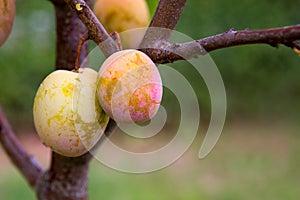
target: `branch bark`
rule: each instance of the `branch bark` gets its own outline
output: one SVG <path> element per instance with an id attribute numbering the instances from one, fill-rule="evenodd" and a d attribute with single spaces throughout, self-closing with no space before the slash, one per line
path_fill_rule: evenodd
<path id="1" fill-rule="evenodd" d="M 299 46 L 296 41 L 300 39 L 300 25 L 295 25 L 293 26 L 289 26 L 277 28 L 268 29 L 260 30 L 247 30 L 237 31 L 232 29 L 224 33 L 193 41 L 184 43 L 176 44 L 165 44 L 163 48 L 156 48 L 158 49 L 149 48 L 141 49 L 141 51 L 145 52 L 153 61 L 159 64 L 166 63 L 170 63 L 174 62 L 178 60 L 189 59 L 196 56 L 203 55 L 215 50 L 225 48 L 242 45 L 255 44 L 267 44 L 277 48 L 279 44 L 282 44 L 292 48 L 300 50 Z"/>
<path id="2" fill-rule="evenodd" d="M 89 153 L 85 154 L 82 156 L 74 158 L 62 156 L 53 152 L 52 155 L 52 160 L 50 169 L 43 174 L 39 181 L 37 185 L 37 193 L 38 199 L 43 200 L 55 200 L 59 199 L 68 200 L 86 200 L 88 196 L 87 190 L 88 184 L 88 178 L 89 164 L 92 157 Z"/>
<path id="3" fill-rule="evenodd" d="M 160 45 L 161 42 L 169 41 L 170 38 L 172 33 L 172 30 L 174 30 L 180 18 L 186 3 L 186 0 L 160 0 L 153 18 L 149 26 L 150 28 L 146 32 L 142 42 L 140 46 L 142 47 L 150 45 L 155 47 L 159 45 Z M 159 29 L 151 29 L 151 26 L 152 27 L 161 28 Z"/>
<path id="4" fill-rule="evenodd" d="M 53 2 L 56 16 L 56 36 L 57 40 L 56 41 L 56 69 L 62 69 L 73 70 L 75 65 L 75 61 L 77 54 L 77 47 L 81 33 L 83 35 L 86 30 L 85 26 L 82 23 L 80 19 L 78 19 L 76 15 L 74 15 L 65 2 L 61 0 L 55 0 L 51 2 Z M 80 60 L 86 58 L 88 52 L 86 46 L 82 49 L 80 56 Z M 63 43 L 69 45 L 60 45 Z M 65 27 L 62 30 L 61 27 Z"/>
<path id="5" fill-rule="evenodd" d="M 167 42 L 180 17 L 185 6 L 186 0 L 161 0 L 158 6 L 153 19 L 150 24 L 150 27 L 161 27 L 162 33 L 157 32 L 158 29 L 152 29 L 156 31 L 150 31 L 146 32 L 144 39 L 139 49 L 144 52 L 155 62 L 159 64 L 170 63 L 180 60 L 187 59 L 197 56 L 202 55 L 215 50 L 235 46 L 251 44 L 267 44 L 276 47 L 280 44 L 283 44 L 289 47 L 300 50 L 299 46 L 295 41 L 300 39 L 300 25 L 290 26 L 270 29 L 258 30 L 248 30 L 236 31 L 232 29 L 224 33 L 197 40 L 185 43 L 177 44 L 171 44 Z M 65 0 L 71 8 L 88 28 L 90 38 L 99 44 L 108 39 L 109 43 L 105 48 L 109 48 L 114 49 L 109 51 L 104 50 L 105 54 L 109 55 L 119 49 L 116 44 L 97 19 L 89 7 L 85 4 L 83 0 Z M 76 10 L 76 3 L 82 5 L 82 10 Z M 158 48 L 146 48 L 147 46 L 156 47 Z"/>
<path id="6" fill-rule="evenodd" d="M 116 43 L 107 32 L 103 26 L 92 11 L 87 3 L 83 0 L 65 0 L 66 4 L 67 3 L 70 8 L 85 25 L 88 31 L 89 37 L 97 44 L 98 44 L 104 55 L 107 57 L 112 54 L 118 51 L 118 47 Z"/>
<path id="7" fill-rule="evenodd" d="M 150 27 L 157 27 L 169 29 L 174 30 L 180 18 L 186 3 L 186 0 L 160 0 L 156 10 L 153 18 L 149 26 Z"/>
<path id="8" fill-rule="evenodd" d="M 20 143 L 16 137 L 7 120 L 3 112 L 1 106 L 0 109 L 0 142 L 9 157 L 14 164 L 19 170 L 33 189 L 36 185 L 38 180 L 42 174 L 42 168 L 32 155 L 29 155 L 24 148 Z"/>

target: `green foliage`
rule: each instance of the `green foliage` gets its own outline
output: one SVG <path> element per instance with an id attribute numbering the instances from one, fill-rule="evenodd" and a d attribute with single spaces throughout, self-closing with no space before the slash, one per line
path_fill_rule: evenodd
<path id="1" fill-rule="evenodd" d="M 36 1 L 31 0 L 26 2 L 27 3 L 17 1 L 16 11 L 17 15 L 15 19 L 13 30 L 8 41 L 0 49 L 0 81 L 1 85 L 0 90 L 0 103 L 3 107 L 10 118 L 13 117 L 15 121 L 28 120 L 28 116 L 31 116 L 33 100 L 36 91 L 40 83 L 47 74 L 54 70 L 54 65 L 55 41 L 54 37 L 55 33 L 54 22 L 54 14 L 50 2 Z"/>
<path id="2" fill-rule="evenodd" d="M 153 16 L 156 9 L 157 5 L 159 1 L 160 0 L 146 0 L 147 3 L 149 8 L 151 18 Z"/>
<path id="3" fill-rule="evenodd" d="M 8 172 L 10 173 L 3 174 L 4 170 L 2 168 L 1 171 L 1 178 L 0 183 L 1 199 L 11 200 L 18 199 L 27 200 L 31 200 L 35 199 L 35 195 L 33 191 L 28 186 L 25 180 L 14 167 L 13 169 Z"/>

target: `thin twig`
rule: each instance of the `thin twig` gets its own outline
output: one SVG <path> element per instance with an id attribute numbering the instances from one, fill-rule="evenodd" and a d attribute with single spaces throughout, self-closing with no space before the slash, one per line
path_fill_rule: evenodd
<path id="1" fill-rule="evenodd" d="M 18 168 L 30 185 L 31 187 L 35 188 L 37 182 L 39 178 L 42 174 L 42 168 L 32 155 L 29 155 L 24 148 L 20 143 L 16 137 L 7 120 L 3 112 L 1 106 L 0 109 L 0 142 L 1 142 L 4 149 L 13 163 Z"/>
<path id="2" fill-rule="evenodd" d="M 85 34 L 81 35 L 79 41 L 78 40 L 77 55 L 75 61 L 75 67 L 74 69 L 77 73 L 79 69 L 81 51 L 84 44 L 89 38 L 88 33 L 83 33 Z"/>
<path id="3" fill-rule="evenodd" d="M 114 40 L 112 39 L 103 26 L 99 21 L 88 5 L 84 0 L 65 0 L 65 1 L 71 9 L 85 25 L 88 30 L 89 37 L 97 44 L 98 44 L 104 55 L 107 57 L 112 54 L 119 50 Z"/>
<path id="4" fill-rule="evenodd" d="M 276 28 L 260 30 L 246 30 L 240 31 L 230 30 L 222 34 L 198 40 L 197 42 L 204 47 L 207 52 L 209 52 L 217 49 L 229 47 L 234 46 L 250 44 L 268 44 L 274 47 L 278 47 L 278 44 L 283 44 L 295 41 L 300 39 L 300 24 L 296 25 Z"/>
<path id="5" fill-rule="evenodd" d="M 299 48 L 299 44 L 294 41 L 300 40 L 300 24 L 298 25 L 276 28 L 260 30 L 247 30 L 237 31 L 232 29 L 224 33 L 193 41 L 179 44 L 165 44 L 164 48 L 158 49 L 151 48 L 140 49 L 144 52 L 154 61 L 159 64 L 166 63 L 171 63 L 178 60 L 189 59 L 196 56 L 205 54 L 212 51 L 219 49 L 242 45 L 255 44 L 267 44 L 276 47 L 280 44 L 285 45 L 294 49 L 294 50 Z M 184 53 L 183 57 L 180 53 Z"/>
<path id="6" fill-rule="evenodd" d="M 76 15 L 71 11 L 66 3 L 62 0 L 49 0 L 53 3 L 55 11 L 56 30 L 61 30 L 56 32 L 56 55 L 55 68 L 57 69 L 74 70 L 75 59 L 77 55 L 76 51 L 78 43 L 80 34 L 85 31 L 85 26 L 80 19 L 78 19 Z M 80 60 L 82 60 L 86 57 L 88 53 L 87 48 L 83 48 L 80 55 Z"/>
<path id="7" fill-rule="evenodd" d="M 161 29 L 148 29 L 140 46 L 142 47 L 145 46 L 151 45 L 151 46 L 155 45 L 160 42 L 165 41 L 169 41 L 170 38 L 172 33 L 172 30 L 174 30 L 180 18 L 182 13 L 185 6 L 186 0 L 160 0 L 158 4 L 157 8 L 150 24 L 149 27 L 154 27 L 159 28 Z"/>
<path id="8" fill-rule="evenodd" d="M 119 49 L 119 50 L 123 50 L 122 41 L 120 36 L 118 32 L 113 32 L 109 35 L 111 35 L 114 40 L 115 40 L 117 45 Z"/>

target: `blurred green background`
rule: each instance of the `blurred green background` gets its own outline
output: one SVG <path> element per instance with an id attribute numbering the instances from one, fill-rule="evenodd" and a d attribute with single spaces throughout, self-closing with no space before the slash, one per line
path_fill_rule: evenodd
<path id="1" fill-rule="evenodd" d="M 198 160 L 197 153 L 203 139 L 203 135 L 198 136 L 191 149 L 178 161 L 172 166 L 154 173 L 142 175 L 132 175 L 120 173 L 105 167 L 95 161 L 92 165 L 90 183 L 90 199 L 229 199 L 299 199 L 300 194 L 298 190 L 300 175 L 298 168 L 300 164 L 299 154 L 300 150 L 299 126 L 297 123 L 300 118 L 300 83 L 299 79 L 300 69 L 300 57 L 290 49 L 283 46 L 277 49 L 266 45 L 252 45 L 224 49 L 215 51 L 210 54 L 219 69 L 225 84 L 228 101 L 227 119 L 224 132 L 212 154 L 203 160 Z M 12 125 L 17 130 L 25 128 L 29 130 L 33 129 L 32 118 L 32 105 L 34 96 L 40 82 L 54 69 L 55 53 L 55 28 L 53 7 L 49 1 L 29 0 L 25 2 L 16 0 L 17 8 L 17 14 L 12 33 L 9 39 L 0 49 L 0 102 Z M 288 0 L 225 0 L 188 0 L 185 10 L 176 30 L 196 39 L 224 32 L 232 28 L 239 30 L 246 29 L 261 29 L 295 24 L 299 23 L 300 17 L 299 13 L 300 1 Z M 1 199 L 33 199 L 33 194 L 18 172 L 9 164 L 0 169 L 0 193 Z M 201 114 L 205 121 L 209 119 L 210 113 L 210 99 L 205 84 L 183 61 L 171 65 L 189 78 L 199 98 Z M 147 0 L 152 14 L 155 9 L 157 1 Z M 171 96 L 164 96 L 166 103 L 172 105 L 173 103 Z M 206 121 L 202 129 L 204 133 Z M 6 159 L 3 154 L 0 159 Z"/>

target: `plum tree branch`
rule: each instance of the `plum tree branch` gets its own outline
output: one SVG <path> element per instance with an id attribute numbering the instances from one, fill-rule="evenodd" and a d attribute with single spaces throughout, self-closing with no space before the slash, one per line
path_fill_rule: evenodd
<path id="1" fill-rule="evenodd" d="M 37 185 L 37 193 L 38 199 L 43 200 L 56 199 L 79 200 L 87 200 L 88 175 L 89 165 L 92 158 L 91 154 L 87 153 L 79 157 L 66 157 L 53 152 L 52 151 L 51 167 L 41 177 Z"/>
<path id="2" fill-rule="evenodd" d="M 98 44 L 104 55 L 108 57 L 110 55 L 119 50 L 117 45 L 116 43 L 111 37 L 100 22 L 92 11 L 87 3 L 83 0 L 64 0 L 68 5 L 70 8 L 85 25 L 88 31 L 89 37 L 97 44 Z"/>
<path id="3" fill-rule="evenodd" d="M 180 18 L 186 3 L 186 0 L 160 0 L 158 4 L 157 8 L 150 24 L 149 27 L 154 27 L 159 28 L 161 29 L 148 29 L 145 34 L 144 38 L 140 46 L 145 46 L 149 45 L 154 46 L 158 45 L 163 41 L 169 41 L 170 38 L 172 33 L 172 30 L 174 30 Z"/>
<path id="4" fill-rule="evenodd" d="M 38 180 L 42 174 L 42 168 L 32 155 L 29 155 L 24 148 L 20 143 L 16 137 L 7 120 L 3 112 L 1 106 L 0 108 L 0 142 L 11 160 L 14 164 L 20 171 L 27 181 L 32 188 L 35 188 L 36 184 Z"/>
<path id="5" fill-rule="evenodd" d="M 181 15 L 186 3 L 186 0 L 160 0 L 156 10 L 153 18 L 149 26 L 150 27 L 157 27 L 169 29 L 174 30 L 181 16 Z"/>
<path id="6" fill-rule="evenodd" d="M 166 42 L 175 27 L 180 17 L 186 2 L 186 0 L 161 0 L 158 5 L 156 12 L 153 19 L 150 24 L 150 27 L 158 27 L 163 28 L 164 34 L 153 31 L 146 34 L 140 49 L 151 57 L 153 61 L 160 64 L 165 63 L 171 63 L 178 60 L 189 59 L 196 56 L 205 54 L 215 50 L 235 46 L 253 44 L 267 44 L 276 47 L 280 44 L 282 44 L 295 49 L 300 49 L 299 45 L 295 41 L 300 39 L 300 25 L 289 26 L 277 28 L 258 30 L 247 30 L 237 31 L 232 29 L 224 33 L 189 42 L 178 44 L 173 44 Z M 104 52 L 108 52 L 104 55 L 109 55 L 118 50 L 118 48 L 115 42 L 109 35 L 91 10 L 83 0 L 65 0 L 72 9 L 87 27 L 90 38 L 99 44 L 109 38 L 108 46 L 104 47 Z M 144 48 L 152 42 L 160 43 L 160 48 Z M 183 53 L 187 56 L 182 57 L 178 54 Z M 150 46 L 156 47 L 155 44 Z"/>
<path id="7" fill-rule="evenodd" d="M 189 59 L 196 56 L 203 55 L 209 52 L 219 49 L 242 45 L 255 44 L 267 44 L 277 48 L 279 44 L 285 45 L 299 51 L 300 47 L 296 41 L 300 39 L 300 23 L 298 25 L 267 29 L 259 30 L 246 30 L 238 31 L 231 29 L 227 32 L 212 36 L 197 40 L 184 43 L 176 44 L 165 44 L 163 48 L 152 49 L 142 48 L 141 50 L 150 56 L 155 62 L 160 64 L 165 63 L 171 63 L 178 60 Z"/>
<path id="8" fill-rule="evenodd" d="M 155 41 L 159 43 L 162 41 L 168 41 L 171 35 L 172 31 L 175 27 L 179 20 L 185 5 L 186 0 L 161 0 L 158 5 L 157 9 L 153 18 L 150 24 L 150 27 L 160 27 L 161 32 L 159 35 L 157 32 L 153 33 L 150 28 L 145 35 L 144 39 L 143 44 L 147 44 L 151 43 Z M 85 25 L 87 27 L 89 36 L 95 43 L 99 44 L 101 49 L 105 56 L 108 56 L 117 51 L 120 50 L 113 39 L 108 33 L 103 26 L 99 21 L 93 12 L 84 0 L 64 0 L 68 5 L 71 9 Z"/>
<path id="9" fill-rule="evenodd" d="M 56 69 L 62 69 L 73 70 L 75 65 L 74 61 L 78 54 L 76 50 L 77 48 L 80 36 L 79 33 L 86 31 L 84 24 L 77 17 L 69 8 L 67 4 L 62 0 L 50 0 L 54 5 L 55 12 L 56 18 L 56 29 L 60 31 L 56 31 L 56 64 L 55 62 Z M 82 48 L 80 55 L 80 59 L 83 60 L 87 55 L 87 48 Z M 60 30 L 60 27 L 65 27 L 64 29 Z M 63 43 L 69 45 L 60 45 Z"/>

